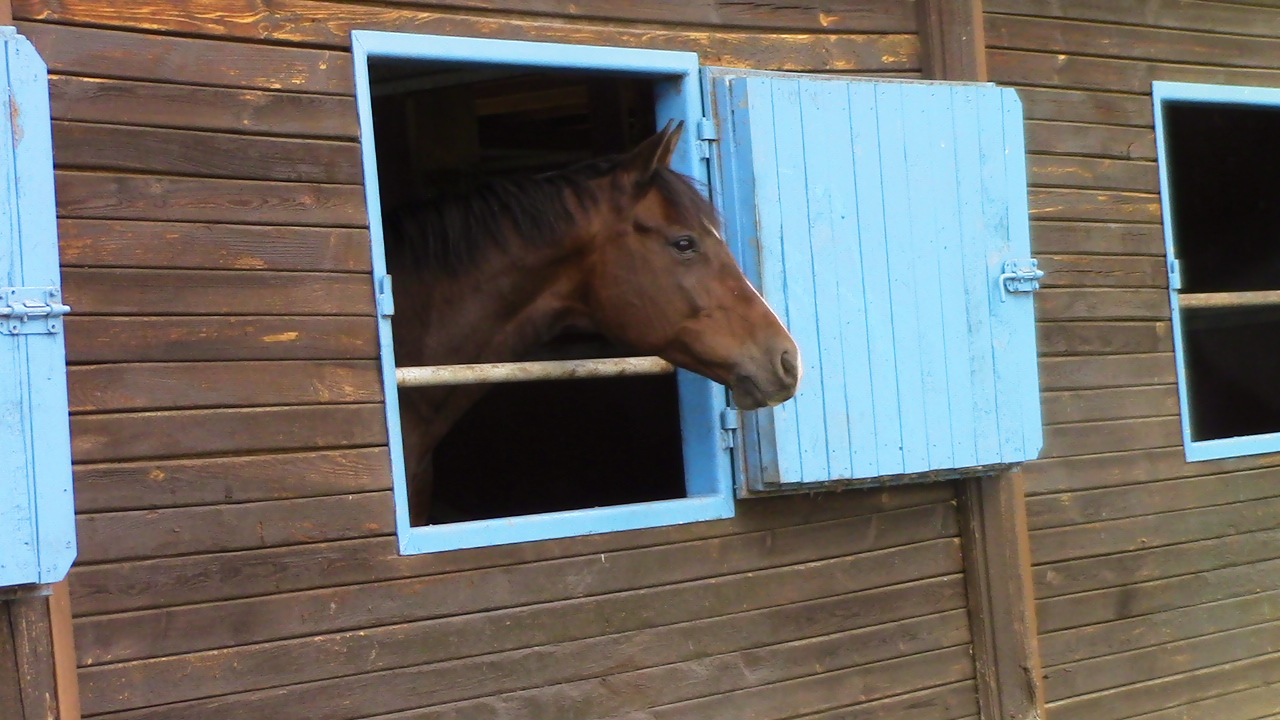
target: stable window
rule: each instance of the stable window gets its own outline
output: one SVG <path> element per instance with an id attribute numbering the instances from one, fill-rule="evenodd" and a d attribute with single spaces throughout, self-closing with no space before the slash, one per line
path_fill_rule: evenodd
<path id="1" fill-rule="evenodd" d="M 1156 82 L 1153 86 L 1166 246 L 1185 452 L 1189 461 L 1280 451 L 1280 386 L 1274 366 L 1280 349 L 1280 249 L 1276 242 L 1280 229 L 1280 90 L 1180 83 Z"/>
<path id="2" fill-rule="evenodd" d="M 420 552 L 612 531 L 730 517 L 737 497 L 927 480 L 990 472 L 1037 456 L 1041 442 L 1032 299 L 1040 274 L 1029 254 L 1021 107 L 1014 91 L 986 84 L 883 81 L 701 67 L 690 53 L 356 31 L 352 34 L 377 291 L 389 293 L 381 214 L 404 193 L 430 193 L 436 184 L 463 185 L 476 176 L 555 169 L 591 156 L 626 150 L 672 119 L 687 127 L 672 167 L 704 183 L 724 217 L 725 237 L 748 275 L 800 345 L 805 375 L 796 398 L 770 410 L 739 412 L 721 387 L 691 373 L 499 386 L 459 422 L 436 450 L 434 496 L 445 511 L 420 526 L 410 525 L 403 456 L 392 452 L 401 550 Z M 383 299 L 380 332 L 391 446 L 400 447 L 398 404 L 411 378 L 451 375 L 453 368 L 395 368 L 388 303 Z M 593 336 L 565 336 L 541 351 L 546 358 L 611 358 L 621 352 Z M 657 359 L 591 361 L 633 363 L 648 374 L 663 370 Z"/>

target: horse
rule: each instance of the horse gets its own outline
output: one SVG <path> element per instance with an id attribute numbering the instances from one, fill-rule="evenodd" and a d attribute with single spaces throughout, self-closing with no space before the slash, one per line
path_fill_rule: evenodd
<path id="1" fill-rule="evenodd" d="M 800 351 L 781 321 L 743 275 L 719 231 L 719 216 L 693 180 L 668 167 L 684 126 L 671 123 L 630 152 L 539 175 L 485 181 L 473 189 L 400 208 L 384 223 L 388 267 L 394 278 L 393 348 L 398 365 L 439 365 L 513 361 L 565 332 L 593 332 L 634 353 L 656 356 L 729 387 L 737 407 L 750 410 L 779 404 L 794 396 L 801 376 Z M 484 386 L 456 386 L 401 393 L 400 411 L 412 525 L 426 524 L 430 498 L 432 450 L 449 429 L 481 396 Z"/>

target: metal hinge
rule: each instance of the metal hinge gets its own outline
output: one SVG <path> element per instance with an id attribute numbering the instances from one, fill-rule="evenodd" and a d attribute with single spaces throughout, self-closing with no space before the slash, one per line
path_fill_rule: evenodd
<path id="1" fill-rule="evenodd" d="M 736 445 L 737 432 L 740 427 L 740 415 L 737 408 L 727 407 L 722 410 L 721 415 L 721 426 L 725 433 L 725 442 L 727 448 L 732 448 Z"/>
<path id="2" fill-rule="evenodd" d="M 48 334 L 60 332 L 62 325 L 60 318 L 72 309 L 61 303 L 60 289 L 56 287 L 22 287 L 20 288 L 0 288 L 0 334 L 14 335 L 35 334 Z"/>
<path id="3" fill-rule="evenodd" d="M 1179 261 L 1176 259 L 1170 259 L 1168 264 L 1169 286 L 1170 290 L 1181 290 L 1182 286 Z"/>
<path id="4" fill-rule="evenodd" d="M 711 157 L 711 148 L 710 143 L 717 141 L 719 139 L 715 122 L 708 118 L 701 118 L 698 123 L 698 141 L 697 145 L 700 158 L 706 159 Z"/>
<path id="5" fill-rule="evenodd" d="M 391 275 L 387 274 L 380 279 L 376 300 L 378 314 L 382 317 L 390 317 L 394 315 L 394 302 L 392 290 L 392 279 Z"/>
<path id="6" fill-rule="evenodd" d="M 1039 280 L 1044 276 L 1044 272 L 1038 269 L 1038 262 L 1035 258 L 1025 260 L 1007 260 L 1004 264 L 1004 272 L 998 277 L 1003 292 L 1001 296 L 1002 302 L 1006 300 L 1005 293 L 1028 293 L 1036 291 L 1040 288 Z"/>

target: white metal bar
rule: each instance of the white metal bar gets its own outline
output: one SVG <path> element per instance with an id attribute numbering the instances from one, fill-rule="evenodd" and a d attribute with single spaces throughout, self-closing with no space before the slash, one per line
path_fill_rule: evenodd
<path id="1" fill-rule="evenodd" d="M 396 368 L 397 387 L 449 386 L 551 380 L 599 378 L 666 374 L 674 371 L 675 367 L 658 356 L 615 358 L 471 364 Z"/>
<path id="2" fill-rule="evenodd" d="M 1178 298 L 1180 307 L 1184 309 L 1221 308 L 1260 306 L 1280 305 L 1280 291 L 1247 291 L 1243 292 L 1187 293 L 1179 293 Z"/>

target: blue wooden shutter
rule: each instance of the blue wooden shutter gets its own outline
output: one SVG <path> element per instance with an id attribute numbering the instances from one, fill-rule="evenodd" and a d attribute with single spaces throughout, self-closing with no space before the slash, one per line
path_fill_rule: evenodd
<path id="1" fill-rule="evenodd" d="M 772 410 L 745 413 L 739 465 L 749 491 L 801 488 L 834 481 L 873 484 L 904 481 L 923 473 L 954 475 L 1035 458 L 1042 444 L 1033 308 L 1029 290 L 1036 286 L 1030 254 L 1021 105 L 1014 91 L 987 85 L 880 81 L 707 69 L 718 133 L 717 188 L 729 242 L 800 345 L 805 373 L 797 398 Z"/>
<path id="2" fill-rule="evenodd" d="M 0 212 L 6 237 L 0 238 L 0 423 L 0 586 L 56 582 L 66 575 L 76 552 L 65 361 L 62 331 L 59 272 L 47 69 L 33 47 L 11 27 L 0 27 L 0 39 L 3 43 L 3 78 L 9 89 L 1 96 L 3 136 L 0 140 Z"/>

